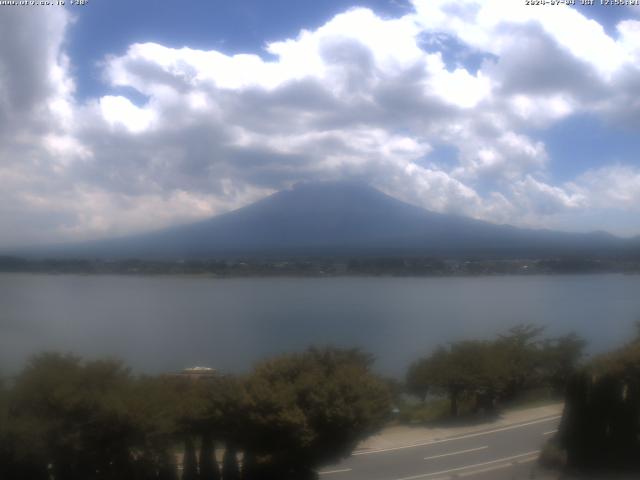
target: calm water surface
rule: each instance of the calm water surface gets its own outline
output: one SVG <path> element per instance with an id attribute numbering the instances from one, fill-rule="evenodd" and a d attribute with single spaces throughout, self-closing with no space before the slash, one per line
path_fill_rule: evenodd
<path id="1" fill-rule="evenodd" d="M 234 372 L 247 371 L 256 360 L 274 353 L 298 350 L 312 344 L 362 347 L 377 356 L 377 370 L 387 374 L 401 374 L 412 360 L 430 351 L 439 343 L 467 338 L 488 337 L 518 323 L 529 322 L 547 326 L 550 335 L 577 331 L 589 340 L 591 351 L 600 351 L 626 341 L 633 333 L 633 322 L 640 319 L 640 276 L 606 275 L 456 278 L 429 278 L 215 279 L 210 278 L 4 274 L 0 276 L 0 372 L 14 373 L 32 353 L 44 350 L 70 351 L 90 357 L 107 356 L 121 358 L 138 371 L 156 373 L 200 364 Z"/>

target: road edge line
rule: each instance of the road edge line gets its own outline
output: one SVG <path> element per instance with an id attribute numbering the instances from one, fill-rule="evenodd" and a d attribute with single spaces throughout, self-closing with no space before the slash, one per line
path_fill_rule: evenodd
<path id="1" fill-rule="evenodd" d="M 441 439 L 395 447 L 391 447 L 382 449 L 370 450 L 356 451 L 351 454 L 351 456 L 357 456 L 388 452 L 437 444 L 481 436 L 528 426 L 549 421 L 560 419 L 563 415 L 553 415 L 555 416 L 546 417 L 523 423 L 507 425 L 499 428 L 454 436 Z"/>

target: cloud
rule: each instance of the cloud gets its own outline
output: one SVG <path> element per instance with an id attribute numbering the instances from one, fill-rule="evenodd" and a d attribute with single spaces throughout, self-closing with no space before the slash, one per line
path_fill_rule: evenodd
<path id="1" fill-rule="evenodd" d="M 105 94 L 79 102 L 74 96 L 74 81 L 64 47 L 65 32 L 73 20 L 65 8 L 43 12 L 10 8 L 0 20 L 0 169 L 0 221 L 5 232 L 0 245 L 96 237 L 142 231 L 213 215 L 248 203 L 301 180 L 357 178 L 409 202 L 438 211 L 459 213 L 493 221 L 541 226 L 558 225 L 568 228 L 587 208 L 630 209 L 637 196 L 636 170 L 624 164 L 586 172 L 569 182 L 554 183 L 553 169 L 570 158 L 551 158 L 544 143 L 544 132 L 571 115 L 593 114 L 637 128 L 640 87 L 639 21 L 629 19 L 618 24 L 616 39 L 607 35 L 600 25 L 570 8 L 526 8 L 517 2 L 457 0 L 414 1 L 415 11 L 396 19 L 382 18 L 369 9 L 355 8 L 338 15 L 315 30 L 301 30 L 297 37 L 266 44 L 264 55 L 224 53 L 146 43 L 131 44 L 123 54 L 101 58 Z M 456 153 L 449 163 L 439 163 L 434 153 L 442 145 Z M 139 92 L 135 99 L 123 94 L 128 88 Z"/>
<path id="2" fill-rule="evenodd" d="M 0 20 L 0 79 L 0 112 L 2 120 L 2 131 L 6 133 L 9 121 L 17 124 L 14 120 L 35 122 L 45 120 L 48 113 L 64 113 L 63 103 L 73 91 L 73 83 L 66 74 L 68 60 L 61 50 L 65 32 L 69 22 L 68 16 L 60 9 L 55 9 L 46 15 L 20 12 L 19 9 L 6 8 Z M 28 56 L 23 55 L 28 52 Z"/>
<path id="3" fill-rule="evenodd" d="M 102 116 L 111 127 L 123 126 L 129 131 L 133 133 L 138 133 L 148 130 L 151 126 L 154 120 L 154 112 L 149 109 L 139 108 L 126 98 L 121 96 L 104 96 L 99 101 Z"/>
<path id="4" fill-rule="evenodd" d="M 539 181 L 528 175 L 523 179 L 515 183 L 512 187 L 512 191 L 517 202 L 521 204 L 522 209 L 532 214 L 550 215 L 563 212 L 568 209 L 573 209 L 582 207 L 586 205 L 587 200 L 585 196 L 579 193 L 574 193 L 568 192 L 566 188 L 556 186 L 552 186 Z"/>
<path id="5" fill-rule="evenodd" d="M 589 197 L 590 204 L 593 208 L 604 209 L 622 209 L 640 213 L 640 168 L 626 165 L 611 165 L 605 167 L 589 170 L 580 176 L 576 181 L 576 189 Z"/>
<path id="6" fill-rule="evenodd" d="M 476 49 L 491 53 L 499 58 L 504 55 L 519 41 L 513 35 L 519 31 L 526 33 L 531 27 L 539 29 L 551 38 L 561 49 L 566 51 L 574 58 L 590 65 L 605 77 L 619 68 L 626 60 L 626 56 L 620 44 L 607 35 L 603 27 L 593 20 L 588 19 L 575 9 L 562 7 L 556 8 L 530 8 L 519 2 L 511 2 L 507 0 L 414 0 L 413 3 L 417 13 L 416 18 L 426 30 L 451 33 L 463 42 Z"/>
<path id="7" fill-rule="evenodd" d="M 489 137 L 472 137 L 461 144 L 460 165 L 452 172 L 457 176 L 463 178 L 489 177 L 494 180 L 499 180 L 503 179 L 508 181 L 521 178 L 523 174 L 534 172 L 539 173 L 546 168 L 548 157 L 543 143 L 539 141 L 533 141 L 524 135 L 509 132 Z"/>

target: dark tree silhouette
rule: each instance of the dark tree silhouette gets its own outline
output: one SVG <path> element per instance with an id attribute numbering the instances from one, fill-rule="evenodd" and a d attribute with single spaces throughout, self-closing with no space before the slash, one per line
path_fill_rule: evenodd
<path id="1" fill-rule="evenodd" d="M 202 441 L 199 459 L 200 480 L 220 480 L 221 477 L 219 467 L 215 457 L 215 445 L 211 433 L 206 433 L 202 435 Z"/>
<path id="2" fill-rule="evenodd" d="M 8 388 L 0 386 L 0 478 L 14 480 L 178 480 L 176 443 L 184 441 L 181 480 L 219 480 L 222 472 L 223 480 L 304 480 L 315 477 L 314 469 L 320 464 L 348 455 L 360 439 L 381 426 L 390 410 L 386 384 L 369 372 L 370 357 L 357 351 L 334 349 L 312 350 L 303 354 L 282 356 L 262 364 L 248 380 L 221 376 L 206 381 L 186 379 L 180 376 L 134 377 L 121 363 L 109 361 L 84 361 L 76 357 L 52 354 L 35 357 Z M 227 446 L 221 473 L 214 459 L 213 432 Z M 238 449 L 255 452 L 258 458 L 248 454 L 241 474 L 236 454 Z M 195 440 L 201 438 L 200 459 L 196 455 Z"/>
<path id="3" fill-rule="evenodd" d="M 175 457 L 173 453 L 168 451 L 162 453 L 159 467 L 157 479 L 160 480 L 178 480 L 177 468 L 176 467 Z"/>
<path id="4" fill-rule="evenodd" d="M 190 435 L 187 435 L 184 442 L 184 450 L 183 469 L 182 480 L 198 480 L 199 478 L 197 467 L 197 463 L 195 447 L 192 439 Z"/>
<path id="5" fill-rule="evenodd" d="M 636 340 L 625 347 L 615 352 L 597 358 L 581 371 L 573 375 L 568 382 L 565 404 L 565 409 L 561 423 L 559 437 L 560 445 L 566 450 L 568 466 L 575 469 L 590 470 L 602 469 L 611 470 L 631 470 L 637 474 L 640 470 L 640 343 Z"/>
<path id="6" fill-rule="evenodd" d="M 249 451 L 244 451 L 243 457 L 241 475 L 241 480 L 261 480 L 260 475 L 259 468 L 257 464 L 257 460 L 255 454 Z"/>
<path id="7" fill-rule="evenodd" d="M 223 480 L 240 480 L 241 476 L 237 458 L 237 451 L 235 447 L 231 442 L 226 445 L 225 452 L 223 458 L 222 476 Z"/>

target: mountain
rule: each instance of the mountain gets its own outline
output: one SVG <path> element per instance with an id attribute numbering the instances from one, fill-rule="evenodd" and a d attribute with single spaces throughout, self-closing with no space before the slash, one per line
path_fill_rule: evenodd
<path id="1" fill-rule="evenodd" d="M 582 234 L 516 228 L 508 225 L 499 225 L 454 215 L 436 213 L 402 202 L 366 185 L 346 182 L 300 184 L 291 189 L 281 191 L 249 206 L 199 222 L 135 236 L 64 246 L 46 251 L 46 255 L 67 257 L 160 258 L 204 258 L 239 255 L 392 255 L 397 254 L 418 255 L 475 255 L 499 257 L 614 253 L 626 247 L 627 241 L 602 232 Z"/>

